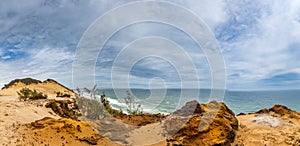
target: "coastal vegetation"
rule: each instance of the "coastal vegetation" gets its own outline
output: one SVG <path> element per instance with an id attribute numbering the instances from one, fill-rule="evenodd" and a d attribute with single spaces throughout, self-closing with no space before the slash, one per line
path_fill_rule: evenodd
<path id="1" fill-rule="evenodd" d="M 133 97 L 129 91 L 125 91 L 127 92 L 127 97 L 124 98 L 126 106 L 127 106 L 127 113 L 131 115 L 140 114 L 144 113 L 143 112 L 143 110 L 141 104 L 140 104 L 136 102 L 134 97 Z"/>
<path id="2" fill-rule="evenodd" d="M 19 100 L 21 101 L 34 100 L 43 99 L 47 99 L 48 96 L 47 95 L 42 93 L 43 92 L 38 92 L 35 90 L 31 90 L 28 88 L 25 87 L 23 88 L 18 92 L 17 93 L 19 96 Z"/>
<path id="3" fill-rule="evenodd" d="M 113 117 L 121 115 L 123 115 L 123 114 L 122 110 L 117 110 L 112 108 L 104 92 L 100 95 L 100 98 L 96 97 L 98 90 L 96 86 L 96 84 L 91 90 L 86 88 L 83 89 L 84 91 L 78 88 L 75 90 L 76 92 L 75 96 L 77 101 L 78 106 L 81 111 L 86 118 L 92 120 L 96 120 L 104 118 L 113 116 Z M 90 96 L 90 98 L 87 98 L 83 97 L 83 92 L 87 92 Z"/>
<path id="4" fill-rule="evenodd" d="M 124 115 L 122 109 L 118 109 L 118 110 L 111 107 L 109 100 L 108 100 L 106 95 L 103 91 L 99 97 L 99 91 L 96 85 L 94 85 L 92 89 L 85 88 L 81 89 L 79 88 L 75 89 L 76 94 L 75 95 L 79 109 L 81 109 L 81 111 L 86 118 L 92 120 L 96 120 L 108 117 L 119 117 Z M 125 97 L 124 98 L 124 102 L 126 106 L 126 110 L 128 115 L 134 115 L 143 114 L 143 110 L 142 105 L 138 103 L 128 90 L 126 92 L 127 96 Z M 83 93 L 87 93 L 89 97 L 88 98 L 84 97 Z"/>

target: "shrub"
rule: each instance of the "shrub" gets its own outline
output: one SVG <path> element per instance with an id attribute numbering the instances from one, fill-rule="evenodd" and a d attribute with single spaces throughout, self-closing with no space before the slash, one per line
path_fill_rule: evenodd
<path id="1" fill-rule="evenodd" d="M 37 92 L 36 90 L 29 90 L 31 89 L 24 87 L 26 88 L 22 88 L 19 92 L 17 92 L 19 96 L 19 100 L 22 101 L 22 100 L 24 101 L 31 100 L 46 99 L 47 99 L 47 95 L 45 95 L 41 92 Z"/>
<path id="2" fill-rule="evenodd" d="M 87 119 L 94 120 L 102 119 L 102 118 L 114 116 L 118 116 L 123 114 L 121 110 L 116 110 L 111 108 L 109 101 L 108 101 L 104 92 L 102 94 L 100 100 L 96 98 L 96 94 L 97 88 L 94 87 L 92 90 L 85 88 L 83 90 L 87 91 L 85 92 L 90 91 L 90 97 L 92 98 L 85 98 L 81 96 L 82 92 L 78 87 L 76 90 L 77 93 L 75 94 L 78 106 L 82 113 Z"/>
<path id="3" fill-rule="evenodd" d="M 137 114 L 142 114 L 143 112 L 143 110 L 141 104 L 138 104 L 135 100 L 135 98 L 131 95 L 129 91 L 125 91 L 127 92 L 127 97 L 124 98 L 125 102 L 125 103 L 127 106 L 127 110 L 128 114 L 134 115 Z"/>
<path id="4" fill-rule="evenodd" d="M 70 94 L 59 92 L 61 91 L 56 92 L 56 95 L 57 93 L 56 97 L 65 97 L 70 98 L 72 96 Z"/>
<path id="5" fill-rule="evenodd" d="M 116 110 L 111 107 L 109 101 L 106 97 L 106 96 L 104 92 L 102 92 L 101 98 L 101 102 L 104 107 L 108 113 L 114 116 L 124 115 L 123 114 L 123 113 L 121 109 L 120 110 Z"/>
<path id="6" fill-rule="evenodd" d="M 81 97 L 77 95 L 76 94 L 76 98 L 78 106 L 82 114 L 86 118 L 90 120 L 97 120 L 106 117 L 110 116 L 109 115 L 104 109 L 103 105 L 99 103 L 99 102 L 95 100 L 82 97 Z"/>

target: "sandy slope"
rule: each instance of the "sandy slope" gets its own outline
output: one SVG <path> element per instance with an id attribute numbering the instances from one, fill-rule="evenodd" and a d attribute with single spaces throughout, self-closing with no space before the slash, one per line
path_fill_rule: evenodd
<path id="1" fill-rule="evenodd" d="M 69 94 L 73 97 L 74 97 L 74 93 L 73 93 L 60 85 L 54 82 L 50 81 L 45 81 L 43 82 L 38 84 L 34 84 L 26 85 L 24 83 L 20 82 L 17 83 L 12 86 L 12 87 L 5 89 L 0 90 L 0 95 L 18 96 L 17 91 L 19 91 L 23 88 L 25 87 L 29 88 L 33 90 L 34 89 L 38 91 L 48 95 L 49 98 L 55 98 L 56 96 L 56 92 L 59 92 Z"/>
<path id="2" fill-rule="evenodd" d="M 278 116 L 277 117 L 267 114 L 251 114 L 247 115 L 237 116 L 239 123 L 239 129 L 236 136 L 235 144 L 247 146 L 266 146 L 264 145 L 271 146 L 300 145 L 300 120 L 295 118 L 286 118 Z"/>
<path id="3" fill-rule="evenodd" d="M 129 133 L 129 137 L 127 139 L 130 145 L 150 145 L 157 144 L 157 143 L 165 141 L 166 137 L 165 138 L 163 134 L 164 132 L 162 128 L 161 129 L 162 125 L 159 123 L 155 123 L 149 125 L 143 126 L 134 130 Z"/>
<path id="4" fill-rule="evenodd" d="M 38 91 L 48 95 L 49 98 L 55 98 L 55 100 L 68 100 L 68 98 L 56 98 L 56 92 L 60 92 L 72 95 L 75 94 L 54 82 L 49 81 L 36 84 L 26 85 L 20 82 L 7 89 L 0 90 L 0 145 L 14 146 L 15 145 L 48 145 L 52 146 L 61 145 L 91 145 L 91 143 L 102 146 L 111 146 L 118 145 L 99 135 L 90 125 L 85 122 L 76 121 L 69 119 L 62 118 L 55 114 L 50 108 L 46 108 L 44 105 L 50 101 L 47 99 L 32 101 L 18 101 L 17 91 L 21 90 L 24 87 L 37 90 Z"/>
<path id="5" fill-rule="evenodd" d="M 42 118 L 46 117 L 59 118 L 58 116 L 53 115 L 51 109 L 40 106 L 44 103 L 38 101 L 30 103 L 28 102 L 19 102 L 16 96 L 0 96 L 0 145 L 13 143 L 17 141 L 18 137 L 14 134 L 15 128 L 19 125 L 27 123 L 33 122 Z"/>

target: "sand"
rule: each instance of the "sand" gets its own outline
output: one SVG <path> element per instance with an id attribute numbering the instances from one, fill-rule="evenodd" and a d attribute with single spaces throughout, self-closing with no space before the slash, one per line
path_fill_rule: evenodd
<path id="1" fill-rule="evenodd" d="M 300 119 L 291 118 L 275 117 L 268 114 L 251 114 L 249 115 L 236 116 L 239 121 L 239 129 L 236 136 L 235 142 L 233 145 L 237 144 L 247 146 L 265 146 L 263 145 L 272 146 L 277 146 L 300 145 Z"/>
<path id="2" fill-rule="evenodd" d="M 14 146 L 15 145 L 48 145 L 52 146 L 61 145 L 90 145 L 93 141 L 96 145 L 103 146 L 111 146 L 120 145 L 110 141 L 110 140 L 101 136 L 87 123 L 59 117 L 50 108 L 46 108 L 45 104 L 50 100 L 46 99 L 31 101 L 19 101 L 18 97 L 16 93 L 25 86 L 31 89 L 35 89 L 40 92 L 48 94 L 50 99 L 61 100 L 68 100 L 68 98 L 56 98 L 56 92 L 70 93 L 71 92 L 57 84 L 49 82 L 47 83 L 35 84 L 26 86 L 22 83 L 18 83 L 9 89 L 0 90 L 0 145 Z"/>
<path id="3" fill-rule="evenodd" d="M 26 87 L 32 89 L 34 89 L 47 95 L 48 95 L 48 98 L 56 98 L 56 92 L 59 92 L 69 94 L 74 98 L 74 93 L 65 88 L 58 84 L 54 82 L 48 81 L 47 82 L 43 82 L 38 84 L 34 84 L 26 85 L 24 83 L 20 82 L 18 82 L 11 87 L 8 87 L 10 88 L 0 90 L 0 95 L 13 96 L 18 96 L 17 91 L 19 91 L 23 88 Z"/>
<path id="4" fill-rule="evenodd" d="M 54 115 L 51 109 L 40 106 L 44 103 L 38 101 L 34 102 L 19 102 L 16 96 L 0 96 L 0 145 L 9 144 L 15 142 L 18 138 L 14 133 L 16 127 L 22 124 L 30 123 L 45 117 L 60 118 L 59 116 Z"/>
<path id="5" fill-rule="evenodd" d="M 137 145 L 135 146 L 142 145 L 153 145 L 158 143 L 161 142 L 165 141 L 166 137 L 164 137 L 164 132 L 160 123 L 156 123 L 144 126 L 143 126 L 134 130 L 129 133 L 129 138 L 128 136 L 127 140 L 129 143 L 129 145 Z"/>

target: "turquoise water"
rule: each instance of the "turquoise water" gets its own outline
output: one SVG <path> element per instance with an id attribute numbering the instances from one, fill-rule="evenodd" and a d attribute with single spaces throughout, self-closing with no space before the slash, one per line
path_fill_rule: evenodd
<path id="1" fill-rule="evenodd" d="M 271 108 L 273 105 L 278 104 L 284 105 L 293 110 L 300 111 L 300 90 L 288 90 L 284 91 L 226 91 L 223 99 L 220 94 L 216 94 L 221 96 L 217 97 L 218 101 L 222 101 L 232 110 L 237 114 L 242 112 L 244 113 L 248 113 L 257 111 L 263 108 Z M 131 89 L 131 95 L 135 97 L 137 102 L 141 104 L 143 108 L 143 111 L 150 113 L 168 113 L 172 112 L 181 107 L 188 101 L 197 100 L 201 103 L 205 103 L 213 99 L 209 96 L 211 96 L 211 90 L 207 89 L 196 90 L 194 89 L 186 89 L 182 90 L 178 89 L 171 89 L 165 90 L 157 89 L 151 90 L 141 89 Z M 118 89 L 116 90 L 110 89 L 99 90 L 105 93 L 109 99 L 113 107 L 119 109 L 127 109 L 123 98 L 127 96 L 126 89 Z"/>

